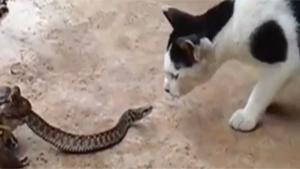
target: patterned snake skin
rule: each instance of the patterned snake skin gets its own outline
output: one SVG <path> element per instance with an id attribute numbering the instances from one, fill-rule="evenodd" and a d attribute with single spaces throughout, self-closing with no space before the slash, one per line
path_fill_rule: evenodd
<path id="1" fill-rule="evenodd" d="M 130 109 L 123 113 L 118 122 L 114 127 L 108 130 L 99 133 L 87 135 L 80 135 L 69 133 L 53 126 L 48 123 L 44 120 L 37 114 L 31 110 L 31 105 L 28 100 L 21 96 L 21 93 L 19 87 L 13 87 L 8 103 L 6 103 L 3 111 L 5 114 L 7 116 L 14 119 L 20 119 L 25 122 L 30 129 L 37 135 L 63 152 L 70 153 L 89 153 L 109 148 L 121 142 L 126 135 L 128 130 L 132 125 L 136 121 L 140 120 L 146 116 L 151 112 L 153 108 L 151 105 L 138 108 L 134 109 Z"/>

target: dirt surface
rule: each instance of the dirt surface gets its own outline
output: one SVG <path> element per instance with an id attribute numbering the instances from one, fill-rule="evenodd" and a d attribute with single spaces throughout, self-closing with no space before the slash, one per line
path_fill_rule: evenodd
<path id="1" fill-rule="evenodd" d="M 68 131 L 80 133 L 91 133 L 107 129 L 115 123 L 123 111 L 129 108 L 150 103 L 156 107 L 153 113 L 136 127 L 131 129 L 122 143 L 111 149 L 88 155 L 67 155 L 59 152 L 36 136 L 25 126 L 18 128 L 16 132 L 21 144 L 20 156 L 28 155 L 30 162 L 29 168 L 141 168 L 294 168 L 300 168 L 300 106 L 297 106 L 300 96 L 299 86 L 300 80 L 296 78 L 277 98 L 280 107 L 273 107 L 263 120 L 263 125 L 251 133 L 234 132 L 228 125 L 228 120 L 232 112 L 244 105 L 256 78 L 254 69 L 236 62 L 230 62 L 224 65 L 208 83 L 195 89 L 192 93 L 179 100 L 172 100 L 165 97 L 162 87 L 163 79 L 163 55 L 170 27 L 162 15 L 160 8 L 164 4 L 172 5 L 198 14 L 218 1 L 208 0 L 190 1 L 136 0 L 17 0 L 8 2 L 11 12 L 1 26 L 1 50 L 0 77 L 2 84 L 19 85 L 24 95 L 31 100 L 34 110 L 51 123 Z"/>

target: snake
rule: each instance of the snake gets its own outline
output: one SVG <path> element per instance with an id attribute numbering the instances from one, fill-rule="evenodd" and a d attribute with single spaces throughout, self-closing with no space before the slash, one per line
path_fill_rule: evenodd
<path id="1" fill-rule="evenodd" d="M 28 99 L 24 98 L 21 94 L 20 88 L 18 86 L 14 86 L 11 90 L 9 97 L 7 97 L 8 101 L 4 105 L 2 112 L 8 118 L 17 119 L 22 121 L 38 136 L 58 149 L 63 152 L 68 153 L 79 154 L 90 153 L 110 148 L 119 143 L 123 140 L 127 133 L 130 127 L 136 122 L 142 119 L 148 115 L 152 112 L 153 106 L 151 105 L 142 106 L 137 108 L 132 108 L 125 111 L 121 116 L 115 126 L 107 130 L 98 133 L 92 134 L 76 134 L 65 131 L 61 129 L 50 124 L 39 115 L 32 110 L 31 104 Z"/>

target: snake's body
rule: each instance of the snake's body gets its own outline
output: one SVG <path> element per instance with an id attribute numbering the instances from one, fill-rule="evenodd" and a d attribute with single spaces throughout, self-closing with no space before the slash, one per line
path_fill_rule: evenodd
<path id="1" fill-rule="evenodd" d="M 30 129 L 37 135 L 60 150 L 64 152 L 71 153 L 88 153 L 97 151 L 109 148 L 117 144 L 122 141 L 131 125 L 135 121 L 134 116 L 131 112 L 125 112 L 116 125 L 112 128 L 106 131 L 94 134 L 86 135 L 79 135 L 70 133 L 62 130 L 56 127 L 54 127 L 41 118 L 40 116 L 33 112 L 29 112 L 31 113 L 25 117 L 25 122 Z"/>
<path id="2" fill-rule="evenodd" d="M 51 125 L 31 109 L 31 105 L 29 101 L 25 98 L 21 96 L 20 88 L 14 87 L 11 92 L 8 103 L 5 103 L 2 111 L 4 115 L 8 118 L 15 119 L 19 120 L 23 122 L 37 135 L 43 139 L 47 142 L 51 144 L 61 151 L 68 153 L 89 153 L 109 148 L 119 143 L 126 135 L 128 130 L 132 125 L 135 122 L 142 119 L 150 113 L 153 107 L 151 106 L 146 106 L 133 109 L 129 109 L 123 113 L 118 122 L 114 127 L 108 130 L 93 134 L 87 135 L 82 135 L 70 133 L 62 130 L 58 128 Z"/>

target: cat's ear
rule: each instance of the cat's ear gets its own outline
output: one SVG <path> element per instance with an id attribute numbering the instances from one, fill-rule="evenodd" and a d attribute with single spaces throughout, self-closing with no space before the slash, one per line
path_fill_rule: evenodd
<path id="1" fill-rule="evenodd" d="M 193 15 L 187 13 L 175 8 L 168 6 L 163 6 L 162 9 L 162 11 L 164 15 L 169 22 L 173 29 L 180 28 L 186 26 L 186 24 L 190 22 L 194 17 Z"/>
<path id="2" fill-rule="evenodd" d="M 204 38 L 201 38 L 199 43 L 196 47 L 194 51 L 194 54 L 195 60 L 200 61 L 201 59 L 209 57 L 209 55 L 213 52 L 214 46 L 212 42 L 206 37 L 202 37 Z"/>
<path id="3" fill-rule="evenodd" d="M 176 40 L 176 44 L 183 50 L 189 55 L 187 56 L 193 57 L 193 54 L 195 49 L 195 45 L 197 45 L 191 40 L 193 39 L 189 36 L 184 36 L 186 37 L 181 37 Z"/>
<path id="4" fill-rule="evenodd" d="M 191 59 L 195 61 L 200 61 L 205 58 L 209 56 L 213 50 L 213 44 L 207 37 L 203 37 L 200 35 L 195 34 L 191 34 L 191 35 L 180 37 L 178 38 L 176 42 L 178 46 L 188 54 L 187 56 Z"/>

